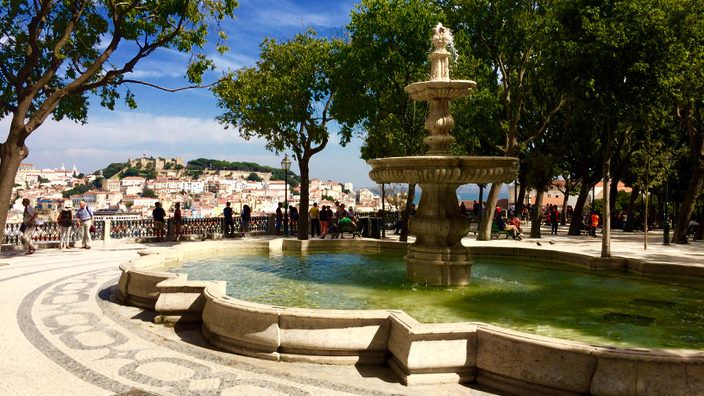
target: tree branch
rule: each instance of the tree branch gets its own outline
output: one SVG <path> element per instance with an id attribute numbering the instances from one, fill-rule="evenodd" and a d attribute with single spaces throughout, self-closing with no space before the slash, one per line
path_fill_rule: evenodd
<path id="1" fill-rule="evenodd" d="M 209 88 L 218 84 L 219 81 L 209 84 L 205 85 L 194 85 L 176 88 L 168 88 L 164 87 L 151 83 L 145 81 L 128 79 L 124 79 L 119 83 L 113 85 L 117 85 L 130 83 L 143 85 L 163 91 L 172 93 L 192 89 L 205 88 Z"/>
<path id="2" fill-rule="evenodd" d="M 523 144 L 527 144 L 531 142 L 543 133 L 548 126 L 550 122 L 552 117 L 557 113 L 564 104 L 566 99 L 562 96 L 557 104 L 545 118 L 541 127 L 536 130 Z"/>

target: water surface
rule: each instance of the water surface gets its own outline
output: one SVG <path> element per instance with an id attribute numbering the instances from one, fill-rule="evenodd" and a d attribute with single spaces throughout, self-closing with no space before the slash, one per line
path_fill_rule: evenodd
<path id="1" fill-rule="evenodd" d="M 187 262 L 171 271 L 186 272 L 191 280 L 227 280 L 227 295 L 245 300 L 282 306 L 343 309 L 402 309 L 421 322 L 455 322 L 478 321 L 536 334 L 577 340 L 593 344 L 656 348 L 704 349 L 704 290 L 667 282 L 653 281 L 622 274 L 591 273 L 570 267 L 564 268 L 548 267 L 534 261 L 519 262 L 511 259 L 478 258 L 472 267 L 471 285 L 462 287 L 435 287 L 408 283 L 405 278 L 405 264 L 399 254 L 368 254 L 334 253 L 264 255 L 252 253 L 235 256 L 206 258 Z"/>

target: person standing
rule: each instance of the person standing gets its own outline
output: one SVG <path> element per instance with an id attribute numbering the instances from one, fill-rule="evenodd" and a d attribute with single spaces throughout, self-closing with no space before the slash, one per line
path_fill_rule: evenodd
<path id="1" fill-rule="evenodd" d="M 324 204 L 321 211 L 320 209 L 319 217 L 320 227 L 321 227 L 319 235 L 322 239 L 327 233 L 330 217 L 328 213 L 328 207 Z"/>
<path id="2" fill-rule="evenodd" d="M 251 208 L 246 203 L 242 208 L 242 210 L 240 214 L 241 228 L 242 232 L 242 237 L 244 238 L 246 237 L 246 233 L 249 232 L 250 225 L 251 219 Z"/>
<path id="3" fill-rule="evenodd" d="M 60 227 L 60 242 L 59 249 L 62 250 L 65 248 L 70 248 L 70 240 L 71 230 L 73 222 L 73 217 L 71 201 L 66 201 L 63 206 L 63 207 L 58 216 L 57 221 Z"/>
<path id="4" fill-rule="evenodd" d="M 32 240 L 36 229 L 36 222 L 37 214 L 34 208 L 30 204 L 30 200 L 26 198 L 22 199 L 22 205 L 24 206 L 23 221 L 20 229 L 22 233 L 21 239 L 23 243 L 27 249 L 26 254 L 33 254 L 36 250 Z"/>
<path id="5" fill-rule="evenodd" d="M 91 239 L 91 232 L 93 213 L 89 206 L 86 204 L 85 200 L 81 200 L 79 204 L 79 209 L 77 210 L 76 217 L 78 218 L 79 222 L 82 232 L 82 248 L 86 249 L 90 249 Z"/>
<path id="6" fill-rule="evenodd" d="M 590 233 L 592 237 L 596 237 L 596 230 L 599 224 L 600 217 L 596 211 L 593 211 L 591 215 L 590 222 Z"/>
<path id="7" fill-rule="evenodd" d="M 321 232 L 320 227 L 320 210 L 317 203 L 313 203 L 313 207 L 311 207 L 309 211 L 309 215 L 311 223 L 311 237 L 319 236 Z"/>
<path id="8" fill-rule="evenodd" d="M 275 223 L 276 235 L 281 235 L 281 230 L 283 223 L 283 213 L 282 208 L 283 204 L 279 201 L 276 211 Z"/>
<path id="9" fill-rule="evenodd" d="M 166 213 L 162 206 L 160 202 L 155 202 L 155 208 L 152 213 L 153 218 L 154 222 L 154 229 L 157 242 L 163 242 L 165 235 L 165 221 Z"/>
<path id="10" fill-rule="evenodd" d="M 234 236 L 234 225 L 233 210 L 231 207 L 231 203 L 227 202 L 225 207 L 223 211 L 225 226 L 225 236 L 228 237 Z"/>
<path id="11" fill-rule="evenodd" d="M 182 232 L 182 224 L 183 222 L 180 204 L 178 201 L 175 205 L 173 216 L 174 235 L 176 241 L 180 241 Z"/>
<path id="12" fill-rule="evenodd" d="M 560 214 L 559 213 L 557 205 L 553 205 L 551 210 L 550 213 L 551 231 L 551 235 L 557 235 Z"/>

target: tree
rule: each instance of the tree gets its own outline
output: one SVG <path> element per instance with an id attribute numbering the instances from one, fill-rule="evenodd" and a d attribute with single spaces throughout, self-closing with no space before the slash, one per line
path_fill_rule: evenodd
<path id="1" fill-rule="evenodd" d="M 20 163 L 30 153 L 25 140 L 51 116 L 58 121 L 64 118 L 86 122 L 89 97 L 97 94 L 102 105 L 112 110 L 121 93 L 118 89 L 125 84 L 155 85 L 127 77 L 138 63 L 160 48 L 167 48 L 192 55 L 186 73 L 190 83 L 201 84 L 203 72 L 214 65 L 200 50 L 206 41 L 209 22 L 218 23 L 227 17 L 232 17 L 237 4 L 235 0 L 202 0 L 146 1 L 142 0 L 106 1 L 77 0 L 68 2 L 37 1 L 31 2 L 3 1 L 0 10 L 0 62 L 0 117 L 11 116 L 8 138 L 0 144 L 0 229 L 4 230 L 14 180 Z M 124 94 L 127 104 L 132 107 L 136 106 L 133 95 L 128 88 Z M 218 43 L 217 49 L 223 53 L 228 48 Z M 219 37 L 225 38 L 224 31 Z"/>
<path id="2" fill-rule="evenodd" d="M 465 33 L 471 49 L 459 49 L 464 53 L 472 53 L 490 67 L 494 74 L 486 81 L 478 81 L 494 88 L 495 104 L 500 107 L 493 122 L 502 130 L 503 142 L 493 142 L 493 148 L 508 157 L 518 157 L 527 145 L 543 133 L 564 103 L 564 98 L 554 85 L 551 78 L 550 41 L 557 38 L 547 35 L 553 22 L 553 16 L 550 10 L 551 1 L 524 0 L 507 2 L 487 0 L 444 0 L 453 30 Z M 487 210 L 487 215 L 482 217 L 477 240 L 490 240 L 493 210 Z M 492 183 L 487 200 L 487 208 L 495 208 L 502 183 Z"/>
<path id="3" fill-rule="evenodd" d="M 238 127 L 240 135 L 244 138 L 260 137 L 267 141 L 267 149 L 280 153 L 291 149 L 298 164 L 301 178 L 301 192 L 299 226 L 299 239 L 308 239 L 309 171 L 311 157 L 326 147 L 329 137 L 328 125 L 332 119 L 330 111 L 335 91 L 330 79 L 341 43 L 317 38 L 313 30 L 295 36 L 292 40 L 280 43 L 273 39 L 266 39 L 261 46 L 260 59 L 255 67 L 243 68 L 224 80 L 213 90 L 219 99 L 219 106 L 226 111 L 217 118 L 222 124 Z"/>
<path id="4" fill-rule="evenodd" d="M 673 241 L 677 243 L 687 243 L 687 228 L 698 197 L 704 184 L 704 101 L 704 77 L 701 72 L 704 68 L 704 7 L 698 0 L 663 0 L 664 10 L 663 14 L 668 16 L 661 32 L 664 53 L 662 57 L 667 62 L 662 62 L 660 70 L 662 92 L 666 92 L 676 115 L 684 130 L 689 148 L 689 159 L 692 165 L 688 186 L 681 203 L 675 225 Z"/>
<path id="5" fill-rule="evenodd" d="M 252 172 L 247 176 L 246 180 L 250 181 L 259 182 L 263 180 L 257 173 L 253 172 Z"/>
<path id="6" fill-rule="evenodd" d="M 333 113 L 342 126 L 342 133 L 348 136 L 356 134 L 364 139 L 360 157 L 366 160 L 383 157 L 423 155 L 427 148 L 423 141 L 425 134 L 424 124 L 427 108 L 423 105 L 416 105 L 404 91 L 406 85 L 428 79 L 429 67 L 427 59 L 432 27 L 443 19 L 442 12 L 432 0 L 363 0 L 352 13 L 348 28 L 351 43 L 345 49 L 343 66 L 337 76 L 339 87 L 333 109 Z M 414 201 L 415 185 L 408 185 L 407 209 L 403 211 L 403 223 L 407 225 L 408 207 Z M 407 230 L 403 229 L 400 240 L 405 241 L 407 237 Z"/>
<path id="7" fill-rule="evenodd" d="M 158 196 L 154 190 L 148 188 L 144 188 L 142 192 L 142 197 L 149 198 L 158 198 Z"/>

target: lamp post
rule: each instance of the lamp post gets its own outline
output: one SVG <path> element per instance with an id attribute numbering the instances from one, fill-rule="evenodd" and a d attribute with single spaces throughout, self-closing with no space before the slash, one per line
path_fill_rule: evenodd
<path id="1" fill-rule="evenodd" d="M 288 187 L 287 180 L 288 172 L 291 166 L 291 162 L 287 154 L 284 157 L 281 162 L 281 166 L 284 171 L 285 191 L 284 214 L 284 232 L 285 236 L 289 236 L 288 229 L 288 206 L 287 197 Z"/>

